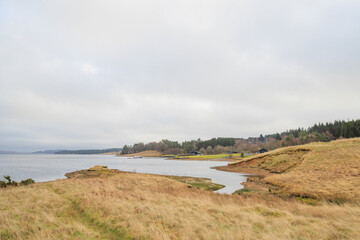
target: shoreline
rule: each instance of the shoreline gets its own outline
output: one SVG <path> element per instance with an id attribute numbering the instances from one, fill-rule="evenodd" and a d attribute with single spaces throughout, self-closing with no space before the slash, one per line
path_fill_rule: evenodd
<path id="1" fill-rule="evenodd" d="M 122 171 L 117 169 L 109 169 L 105 166 L 98 166 L 98 165 L 88 169 L 79 170 L 72 172 L 67 173 L 63 176 L 66 176 L 66 179 L 82 179 L 100 177 L 109 177 L 118 174 L 135 174 L 155 176 L 165 177 L 187 184 L 192 187 L 200 189 L 203 189 L 215 192 L 216 191 L 224 188 L 227 186 L 213 182 L 211 178 L 198 177 L 188 176 L 166 175 L 160 174 L 142 173 L 138 173 L 126 171 Z"/>

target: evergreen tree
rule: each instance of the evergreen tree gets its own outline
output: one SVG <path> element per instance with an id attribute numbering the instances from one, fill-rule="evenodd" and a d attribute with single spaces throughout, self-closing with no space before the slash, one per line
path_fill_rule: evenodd
<path id="1" fill-rule="evenodd" d="M 282 139 L 279 133 L 276 133 L 275 139 L 280 141 Z"/>
<path id="2" fill-rule="evenodd" d="M 265 140 L 265 139 L 261 133 L 259 139 L 260 142 L 264 142 Z"/>
<path id="3" fill-rule="evenodd" d="M 126 145 L 125 144 L 122 150 L 122 154 L 129 154 L 129 147 Z"/>

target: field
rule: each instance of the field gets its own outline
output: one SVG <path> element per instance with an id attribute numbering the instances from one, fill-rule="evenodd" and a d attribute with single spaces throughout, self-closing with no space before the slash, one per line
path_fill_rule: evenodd
<path id="1" fill-rule="evenodd" d="M 275 196 L 259 197 L 254 196 L 250 197 L 235 195 L 223 195 L 188 187 L 188 185 L 165 177 L 144 174 L 122 173 L 117 173 L 106 177 L 85 178 L 61 180 L 24 187 L 2 189 L 0 196 L 0 239 L 7 239 L 360 239 L 360 207 L 355 204 L 346 204 L 338 205 L 324 202 L 317 206 L 307 205 L 295 200 L 283 200 Z"/>
<path id="2" fill-rule="evenodd" d="M 248 182 L 246 188 L 233 195 L 219 194 L 200 189 L 190 183 L 199 180 L 122 172 L 97 166 L 90 171 L 72 173 L 69 179 L 18 187 L 10 187 L 0 190 L 0 239 L 226 239 L 360 239 L 359 164 L 360 138 L 326 143 L 319 143 L 280 149 L 233 163 L 228 168 L 233 171 L 244 169 L 250 171 L 258 171 L 264 173 L 262 177 L 254 176 L 252 182 Z"/>
<path id="3" fill-rule="evenodd" d="M 241 154 L 242 153 L 236 153 L 234 154 L 221 154 L 203 155 L 192 155 L 188 156 L 174 155 L 173 157 L 174 159 L 189 160 L 223 160 L 230 161 L 233 159 L 240 158 Z"/>
<path id="4" fill-rule="evenodd" d="M 266 176 L 258 183 L 264 182 L 271 188 L 279 193 L 306 198 L 321 199 L 336 201 L 355 201 L 360 199 L 360 138 L 353 138 L 355 139 L 339 140 L 328 143 L 313 143 L 299 146 L 283 148 L 263 154 L 257 155 L 231 164 L 227 167 L 221 169 L 225 170 L 243 172 L 261 171 L 268 172 L 262 175 Z"/>

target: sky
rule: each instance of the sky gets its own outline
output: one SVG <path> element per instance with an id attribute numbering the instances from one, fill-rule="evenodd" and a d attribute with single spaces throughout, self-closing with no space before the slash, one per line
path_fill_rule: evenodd
<path id="1" fill-rule="evenodd" d="M 46 149 L 77 149 L 121 147 L 125 144 L 156 141 L 167 139 L 179 141 L 217 137 L 247 137 L 284 131 L 291 128 L 308 127 L 315 123 L 339 120 L 358 119 L 360 114 L 360 1 L 342 0 L 283 1 L 235 0 L 152 0 L 104 0 L 100 1 L 84 0 L 25 1 L 15 0 L 0 0 L 0 150 L 31 151 Z"/>

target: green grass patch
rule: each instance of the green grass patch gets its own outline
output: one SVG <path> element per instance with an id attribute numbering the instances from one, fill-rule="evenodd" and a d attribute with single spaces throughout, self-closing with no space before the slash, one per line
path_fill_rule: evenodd
<path id="1" fill-rule="evenodd" d="M 260 215 L 267 217 L 279 217 L 283 214 L 282 213 L 272 210 L 259 207 L 256 207 L 254 211 Z"/>
<path id="2" fill-rule="evenodd" d="M 215 191 L 224 188 L 225 186 L 223 185 L 211 182 L 211 180 L 204 178 L 185 177 L 179 176 L 167 176 L 167 177 L 183 183 L 189 184 L 191 186 L 195 188 L 202 189 L 209 191 Z"/>
<path id="3" fill-rule="evenodd" d="M 234 192 L 233 194 L 237 194 L 250 193 L 252 192 L 252 190 L 247 188 L 243 188 L 241 189 L 240 189 Z"/>
<path id="4" fill-rule="evenodd" d="M 82 233 L 78 231 L 75 231 L 73 235 L 74 238 L 79 239 L 87 239 L 85 234 Z"/>
<path id="5" fill-rule="evenodd" d="M 213 182 L 208 183 L 204 182 L 205 183 L 188 183 L 192 186 L 199 189 L 202 189 L 210 191 L 214 191 L 224 188 L 225 186 L 220 184 L 212 183 Z"/>
<path id="6" fill-rule="evenodd" d="M 315 206 L 319 204 L 319 201 L 315 199 L 311 198 L 299 197 L 297 197 L 298 200 L 303 203 L 309 205 Z"/>
<path id="7" fill-rule="evenodd" d="M 210 159 L 214 159 L 231 158 L 237 158 L 241 156 L 241 153 L 238 153 L 234 154 L 221 154 L 203 155 L 198 155 L 184 156 L 176 155 L 175 158 L 180 159 L 205 159 L 203 160 Z"/>
<path id="8" fill-rule="evenodd" d="M 14 235 L 9 231 L 6 229 L 2 230 L 0 230 L 0 239 L 3 240 L 10 240 L 15 239 Z"/>

